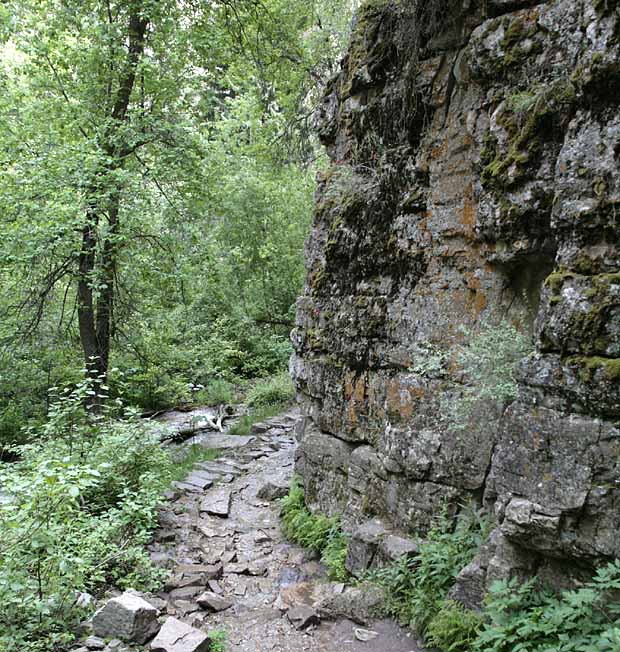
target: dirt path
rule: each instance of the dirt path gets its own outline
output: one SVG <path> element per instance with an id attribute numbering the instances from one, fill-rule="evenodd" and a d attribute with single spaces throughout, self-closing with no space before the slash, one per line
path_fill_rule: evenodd
<path id="1" fill-rule="evenodd" d="M 420 650 L 413 638 L 390 620 L 367 622 L 363 627 L 345 618 L 342 613 L 363 620 L 362 608 L 354 614 L 360 591 L 329 582 L 324 569 L 312 554 L 286 541 L 280 529 L 276 497 L 283 494 L 293 474 L 295 447 L 293 428 L 298 415 L 292 412 L 254 427 L 251 439 L 217 434 L 210 439 L 226 452 L 217 461 L 199 464 L 183 483 L 178 485 L 171 503 L 160 515 L 161 528 L 151 548 L 152 559 L 174 571 L 164 593 L 159 594 L 159 609 L 207 632 L 218 629 L 226 631 L 229 652 L 416 652 Z M 212 446 L 208 435 L 204 443 Z M 365 642 L 358 639 L 374 637 Z"/>

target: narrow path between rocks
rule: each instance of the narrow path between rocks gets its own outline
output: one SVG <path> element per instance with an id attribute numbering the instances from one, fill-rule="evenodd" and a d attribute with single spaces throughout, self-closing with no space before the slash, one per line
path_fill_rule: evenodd
<path id="1" fill-rule="evenodd" d="M 177 483 L 171 503 L 160 513 L 160 528 L 150 549 L 153 560 L 173 572 L 164 592 L 157 595 L 157 606 L 161 611 L 208 633 L 216 629 L 226 631 L 228 652 L 341 652 L 419 652 L 420 648 L 410 635 L 390 620 L 367 621 L 369 597 L 359 590 L 328 581 L 325 570 L 313 554 L 286 541 L 280 529 L 277 499 L 286 493 L 294 470 L 295 441 L 293 431 L 298 414 L 292 411 L 254 427 L 250 438 L 218 434 L 206 437 L 204 444 L 224 449 L 223 456 L 213 462 L 199 463 L 182 483 Z"/>

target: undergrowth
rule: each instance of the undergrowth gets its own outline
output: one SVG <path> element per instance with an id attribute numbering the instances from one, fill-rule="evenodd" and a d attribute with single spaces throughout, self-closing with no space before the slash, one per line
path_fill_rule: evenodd
<path id="1" fill-rule="evenodd" d="M 520 585 L 515 580 L 495 583 L 490 590 L 484 610 L 485 625 L 472 648 L 474 652 L 618 652 L 620 648 L 620 560 L 616 560 L 597 570 L 593 579 L 578 589 L 563 592 L 559 595 L 540 589 L 534 579 Z"/>
<path id="2" fill-rule="evenodd" d="M 412 557 L 403 557 L 391 566 L 369 572 L 369 579 L 376 582 L 386 590 L 386 611 L 417 631 L 421 635 L 425 635 L 431 623 L 444 608 L 448 593 L 461 569 L 473 560 L 477 550 L 487 534 L 487 524 L 476 509 L 469 507 L 462 511 L 455 524 L 445 511 L 438 517 L 416 555 Z"/>
<path id="3" fill-rule="evenodd" d="M 227 430 L 228 434 L 245 436 L 249 434 L 252 426 L 253 425 L 271 417 L 279 415 L 289 407 L 289 403 L 281 403 L 253 409 L 247 414 L 243 416 Z"/>
<path id="4" fill-rule="evenodd" d="M 556 594 L 539 586 L 534 579 L 520 585 L 516 580 L 495 583 L 490 589 L 481 612 L 474 612 L 447 597 L 459 571 L 472 560 L 481 542 L 487 535 L 487 524 L 473 508 L 462 511 L 454 526 L 445 512 L 439 517 L 415 557 L 405 557 L 386 568 L 369 572 L 368 578 L 380 584 L 386 590 L 386 611 L 413 629 L 440 652 L 620 652 L 620 560 L 613 561 L 597 571 L 592 581 L 577 589 Z"/>
<path id="5" fill-rule="evenodd" d="M 152 565 L 145 546 L 156 523 L 161 494 L 170 485 L 172 462 L 160 444 L 160 432 L 116 404 L 97 415 L 83 408 L 85 398 L 103 390 L 85 381 L 72 391 L 61 392 L 54 398 L 47 424 L 28 438 L 35 443 L 16 448 L 19 461 L 0 469 L 0 486 L 5 495 L 0 504 L 0 604 L 0 649 L 4 652 L 46 652 L 63 648 L 73 639 L 72 629 L 86 616 L 79 595 L 84 592 L 97 595 L 109 586 L 150 590 L 159 589 L 164 572 Z"/>
<path id="6" fill-rule="evenodd" d="M 253 387 L 249 390 L 246 401 L 248 405 L 253 408 L 265 408 L 270 406 L 286 404 L 292 401 L 295 396 L 295 390 L 290 376 L 288 372 L 283 373 L 263 379 L 255 383 Z"/>
<path id="7" fill-rule="evenodd" d="M 171 472 L 171 479 L 174 481 L 181 481 L 190 473 L 197 463 L 211 461 L 216 459 L 221 456 L 223 451 L 220 449 L 206 448 L 198 443 L 183 449 L 182 457 L 177 460 Z"/>
<path id="8" fill-rule="evenodd" d="M 210 646 L 210 652 L 226 652 L 227 646 L 226 647 L 227 639 L 226 633 L 222 630 L 213 630 L 209 632 Z"/>
<path id="9" fill-rule="evenodd" d="M 348 539 L 340 529 L 339 519 L 320 515 L 314 515 L 306 508 L 304 498 L 304 490 L 298 478 L 294 478 L 288 495 L 281 500 L 281 516 L 285 535 L 291 540 L 303 546 L 321 554 L 321 561 L 327 568 L 330 579 L 342 582 L 347 581 L 349 575 L 345 567 L 348 545 Z"/>

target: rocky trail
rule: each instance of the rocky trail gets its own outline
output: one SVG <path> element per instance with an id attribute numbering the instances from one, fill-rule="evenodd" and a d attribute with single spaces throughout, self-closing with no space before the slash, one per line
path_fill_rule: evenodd
<path id="1" fill-rule="evenodd" d="M 159 611 L 156 629 L 164 623 L 157 637 L 146 649 L 170 652 L 203 652 L 204 635 L 217 630 L 225 632 L 227 652 L 418 652 L 420 648 L 410 634 L 391 621 L 373 619 L 382 597 L 368 590 L 331 582 L 316 555 L 287 541 L 280 528 L 277 498 L 286 494 L 294 469 L 296 412 L 292 411 L 262 424 L 255 424 L 249 437 L 220 434 L 203 435 L 205 445 L 222 449 L 222 456 L 214 461 L 198 463 L 183 482 L 178 482 L 169 496 L 170 502 L 159 512 L 160 526 L 150 547 L 150 554 L 155 562 L 172 573 L 162 593 L 140 596 Z M 114 635 L 106 621 L 106 605 L 94 619 L 95 635 Z M 140 598 L 132 593 L 116 600 Z M 113 619 L 119 639 L 118 613 Z"/>

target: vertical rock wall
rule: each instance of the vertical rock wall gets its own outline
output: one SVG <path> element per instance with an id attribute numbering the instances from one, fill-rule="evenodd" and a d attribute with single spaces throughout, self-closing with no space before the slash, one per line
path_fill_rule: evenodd
<path id="1" fill-rule="evenodd" d="M 299 303 L 291 367 L 305 415 L 297 466 L 311 507 L 342 515 L 349 530 L 376 516 L 396 532 L 422 534 L 443 503 L 455 510 L 468 497 L 486 505 L 498 524 L 477 562 L 463 572 L 462 585 L 479 592 L 490 580 L 518 573 L 546 572 L 550 578 L 570 575 L 620 553 L 620 247 L 620 10 L 617 0 L 551 0 L 544 2 L 509 0 L 444 0 L 448 13 L 435 34 L 426 33 L 403 15 L 396 0 L 369 0 L 359 12 L 348 55 L 325 97 L 320 132 L 332 165 L 319 179 L 313 230 L 307 246 L 308 281 Z M 453 429 L 442 415 L 442 406 L 460 397 L 462 377 L 452 355 L 462 336 L 460 327 L 507 319 L 532 337 L 534 353 L 520 365 L 520 397 L 505 412 L 493 404 L 479 409 L 464 429 Z M 419 49 L 407 44 L 421 30 Z M 414 78 L 408 60 L 417 54 Z"/>

